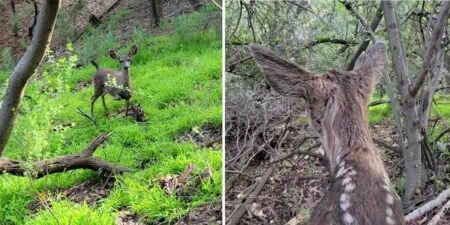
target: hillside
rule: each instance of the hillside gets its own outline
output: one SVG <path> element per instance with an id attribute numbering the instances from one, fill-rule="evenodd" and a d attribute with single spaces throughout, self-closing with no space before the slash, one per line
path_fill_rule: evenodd
<path id="1" fill-rule="evenodd" d="M 131 172 L 120 174 L 110 174 L 85 170 L 76 170 L 53 174 L 34 180 L 31 167 L 27 176 L 21 177 L 6 174 L 0 175 L 0 224 L 8 225 L 19 224 L 35 225 L 40 224 L 102 225 L 119 224 L 175 224 L 214 224 L 221 220 L 220 205 L 222 181 L 221 138 L 222 115 L 221 66 L 221 37 L 215 28 L 185 30 L 187 23 L 201 26 L 200 19 L 218 12 L 210 5 L 199 11 L 184 15 L 161 25 L 168 29 L 160 35 L 150 35 L 147 30 L 135 27 L 134 32 L 120 41 L 120 22 L 127 14 L 119 15 L 97 28 L 89 30 L 78 43 L 67 45 L 62 57 L 56 58 L 49 52 L 40 71 L 27 86 L 14 130 L 3 157 L 25 161 L 29 165 L 34 162 L 69 154 L 75 154 L 86 148 L 93 139 L 103 133 L 112 133 L 109 138 L 93 155 L 112 163 L 129 168 Z M 101 67 L 118 68 L 120 63 L 108 57 L 107 49 L 113 48 L 125 55 L 133 43 L 138 46 L 137 55 L 132 59 L 131 72 L 133 96 L 130 102 L 134 105 L 139 104 L 145 114 L 145 122 L 137 122 L 131 117 L 122 115 L 123 101 L 114 101 L 110 96 L 106 96 L 106 103 L 110 111 L 109 117 L 104 115 L 101 100 L 97 101 L 94 111 L 95 124 L 78 112 L 90 112 L 90 99 L 92 95 L 91 77 L 96 68 L 86 62 L 95 52 L 95 58 Z M 172 190 L 166 182 L 186 172 L 190 170 L 191 181 Z M 0 72 L 3 93 L 11 71 Z"/>

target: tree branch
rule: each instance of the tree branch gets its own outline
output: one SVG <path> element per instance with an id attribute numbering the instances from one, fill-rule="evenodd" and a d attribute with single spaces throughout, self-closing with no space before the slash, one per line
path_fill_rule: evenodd
<path id="1" fill-rule="evenodd" d="M 356 62 L 359 57 L 367 48 L 370 42 L 370 40 L 364 40 L 359 46 L 357 50 L 346 69 L 349 70 L 353 70 L 354 67 Z M 373 32 L 375 32 L 383 16 L 383 12 L 382 3 L 381 1 L 380 4 L 377 9 L 375 16 L 372 20 L 370 24 L 370 30 Z"/>
<path id="2" fill-rule="evenodd" d="M 415 97 L 422 86 L 424 82 L 426 77 L 430 71 L 431 64 L 433 61 L 433 55 L 437 52 L 444 29 L 446 27 L 447 19 L 449 15 L 450 5 L 450 1 L 444 1 L 442 6 L 440 10 L 440 13 L 438 17 L 438 23 L 434 27 L 432 31 L 432 35 L 428 44 L 428 48 L 424 56 L 424 61 L 422 64 L 420 72 L 419 79 L 410 86 L 410 96 Z"/>
<path id="3" fill-rule="evenodd" d="M 349 1 L 345 0 L 340 0 L 341 3 L 344 4 L 345 8 L 350 11 L 350 13 L 356 17 L 369 35 L 369 36 L 373 42 L 376 42 L 376 40 L 371 28 L 370 28 L 360 14 L 354 9 Z"/>
<path id="4" fill-rule="evenodd" d="M 314 47 L 316 45 L 324 43 L 329 43 L 345 45 L 347 46 L 352 45 L 356 45 L 356 42 L 352 41 L 349 41 L 341 39 L 325 38 L 322 38 L 315 40 L 308 43 L 305 47 L 308 48 Z"/>
<path id="5" fill-rule="evenodd" d="M 109 138 L 111 134 L 102 134 L 92 141 L 90 145 L 83 151 L 77 154 L 62 156 L 52 160 L 44 160 L 33 163 L 31 173 L 32 178 L 40 178 L 50 174 L 79 169 L 90 169 L 96 171 L 102 170 L 102 171 L 118 173 L 127 172 L 131 170 L 124 167 L 112 165 L 101 159 L 92 156 L 93 154 L 101 144 L 105 142 Z M 7 173 L 19 176 L 25 176 L 27 171 L 23 162 L 15 160 L 2 158 L 4 159 L 0 159 L 0 173 Z"/>

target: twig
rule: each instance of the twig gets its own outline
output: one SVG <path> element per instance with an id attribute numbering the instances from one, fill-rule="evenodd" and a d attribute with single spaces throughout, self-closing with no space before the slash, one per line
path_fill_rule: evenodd
<path id="1" fill-rule="evenodd" d="M 377 101 L 373 101 L 369 103 L 368 107 L 376 106 L 379 105 L 383 104 L 390 103 L 390 100 L 375 100 Z"/>
<path id="2" fill-rule="evenodd" d="M 345 8 L 350 11 L 350 13 L 354 15 L 359 21 L 369 35 L 369 36 L 374 43 L 376 42 L 375 36 L 374 35 L 371 29 L 367 24 L 360 14 L 354 9 L 349 1 L 345 0 L 340 0 L 341 3 L 344 4 Z"/>
<path id="3" fill-rule="evenodd" d="M 217 3 L 213 0 L 211 0 L 218 8 L 222 10 L 222 6 Z"/>
<path id="4" fill-rule="evenodd" d="M 95 119 L 88 115 L 88 114 L 81 110 L 81 108 L 77 107 L 77 112 L 81 115 L 94 123 L 94 125 L 99 126 Z"/>
<path id="5" fill-rule="evenodd" d="M 266 171 L 259 181 L 255 189 L 249 196 L 244 203 L 239 206 L 227 219 L 228 222 L 225 224 L 230 225 L 238 225 L 241 219 L 244 215 L 247 209 L 247 206 L 253 203 L 256 199 L 256 198 L 262 190 L 265 184 L 273 172 L 274 170 L 274 166 L 272 166 Z"/>
<path id="6" fill-rule="evenodd" d="M 373 140 L 375 144 L 379 145 L 386 149 L 391 150 L 397 154 L 400 155 L 402 155 L 402 153 L 401 149 L 390 145 L 384 141 L 380 139 L 376 138 L 372 138 L 372 140 Z M 399 135 L 401 135 L 400 133 Z"/>
<path id="7" fill-rule="evenodd" d="M 434 146 L 436 142 L 437 142 L 446 134 L 450 132 L 450 128 L 443 131 L 443 132 L 439 134 L 435 140 L 434 139 L 433 146 Z"/>
<path id="8" fill-rule="evenodd" d="M 450 8 L 450 2 L 445 0 L 440 10 L 441 11 L 439 15 L 437 24 L 433 28 L 431 37 L 427 44 L 428 44 L 428 48 L 424 56 L 424 60 L 420 69 L 419 78 L 415 83 L 410 86 L 410 96 L 415 97 L 422 86 L 424 82 L 426 77 L 431 70 L 430 66 L 433 61 L 433 55 L 439 50 L 437 50 L 440 44 L 440 39 L 441 41 L 443 31 L 446 26 L 448 16 Z"/>
<path id="9" fill-rule="evenodd" d="M 318 158 L 325 161 L 328 161 L 327 157 L 321 154 L 309 152 L 309 151 L 320 146 L 320 143 L 318 143 L 310 147 L 306 150 L 302 151 L 293 151 L 290 153 L 280 157 L 271 161 L 273 164 L 284 160 L 294 155 L 298 155 L 296 154 L 303 155 L 307 155 Z"/>

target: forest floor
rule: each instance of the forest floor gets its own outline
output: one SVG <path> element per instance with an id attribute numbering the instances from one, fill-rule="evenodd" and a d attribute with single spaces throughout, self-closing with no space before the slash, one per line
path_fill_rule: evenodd
<path id="1" fill-rule="evenodd" d="M 327 162 L 317 157 L 301 154 L 292 156 L 278 163 L 273 163 L 272 160 L 291 153 L 282 148 L 273 152 L 269 149 L 261 158 L 260 154 L 253 155 L 248 165 L 226 194 L 226 218 L 232 217 L 238 206 L 242 204 L 255 189 L 256 184 L 260 181 L 264 173 L 274 167 L 273 172 L 254 202 L 246 208 L 246 212 L 239 224 L 253 225 L 258 224 L 288 224 L 289 221 L 297 216 L 297 221 L 306 221 L 312 210 L 321 199 L 329 183 L 329 174 Z M 284 129 L 288 130 L 289 134 L 284 143 L 297 143 L 305 137 L 317 136 L 308 124 L 306 114 L 302 112 L 303 104 L 295 104 L 283 109 L 283 103 L 279 101 L 279 97 L 256 96 L 252 101 L 264 106 L 267 113 L 264 117 L 268 125 L 265 129 L 267 142 L 262 142 L 275 145 L 272 140 L 279 140 Z M 389 103 L 371 107 L 369 111 L 370 116 L 369 121 L 372 137 L 382 141 L 393 148 L 399 148 L 397 141 L 399 137 L 395 130 L 391 116 Z M 398 193 L 402 196 L 404 192 L 403 188 L 404 180 L 403 175 L 404 163 L 400 154 L 381 145 L 376 144 L 378 151 L 385 165 L 389 176 Z M 430 140 L 434 140 L 439 133 L 449 127 L 448 121 L 450 108 L 446 103 L 446 97 L 437 97 L 436 105 L 434 105 L 432 118 L 442 118 L 432 126 L 433 131 Z M 405 209 L 405 213 L 408 213 L 437 196 L 445 187 L 437 188 L 438 184 L 428 183 L 424 191 L 415 197 L 414 206 Z M 439 207 L 410 224 L 422 224 L 430 219 L 439 211 Z M 234 146 L 243 146 L 243 139 L 240 144 L 227 139 L 227 151 L 236 151 Z M 287 128 L 281 125 L 287 114 L 291 114 L 295 116 Z M 448 161 L 444 160 L 441 165 L 446 178 L 450 177 Z M 450 213 L 440 219 L 439 225 L 450 224 Z M 300 147 L 304 151 L 316 143 L 307 141 Z M 251 133 L 259 130 L 249 126 L 249 135 L 258 137 L 261 135 Z M 315 148 L 312 152 L 324 154 L 320 149 Z M 250 115 L 247 121 L 258 121 Z M 255 114 L 262 114 L 261 110 L 257 110 Z M 446 142 L 447 138 L 442 138 L 441 142 Z M 227 173 L 227 181 L 232 173 Z M 256 139 L 253 144 L 257 145 L 259 143 Z M 278 125 L 272 125 L 277 123 L 273 120 L 278 120 Z M 259 149 L 257 146 L 252 149 Z M 242 134 L 246 133 L 241 130 Z"/>
<path id="2" fill-rule="evenodd" d="M 95 152 L 95 156 L 112 163 L 130 168 L 132 172 L 111 176 L 87 170 L 76 170 L 49 175 L 39 179 L 4 174 L 0 176 L 0 225 L 53 225 L 171 224 L 221 224 L 222 156 L 221 150 L 222 104 L 221 66 L 222 56 L 220 35 L 213 29 L 188 32 L 186 37 L 173 33 L 150 37 L 144 32 L 134 35 L 126 46 L 121 46 L 120 52 L 125 55 L 132 43 L 138 44 L 139 51 L 132 61 L 131 74 L 133 96 L 132 105 L 139 103 L 146 115 L 144 122 L 137 122 L 131 117 L 125 117 L 123 113 L 124 101 L 115 101 L 109 96 L 105 97 L 110 113 L 108 117 L 104 115 L 101 100 L 96 101 L 94 117 L 98 125 L 78 114 L 78 108 L 87 114 L 90 110 L 90 100 L 93 93 L 91 77 L 95 70 L 94 66 L 88 65 L 72 70 L 65 66 L 71 57 L 56 59 L 53 67 L 29 83 L 26 89 L 13 132 L 4 153 L 4 157 L 32 162 L 80 152 L 100 133 L 112 132 L 112 136 Z M 162 181 L 166 178 L 180 175 L 190 167 L 192 177 L 210 174 L 186 191 L 182 190 L 169 195 Z M 97 61 L 101 67 L 117 68 L 119 63 L 106 56 L 104 51 L 105 56 L 98 57 Z M 1 72 L 0 77 L 3 93 L 10 72 Z M 102 45 L 107 40 L 96 38 L 96 45 Z"/>

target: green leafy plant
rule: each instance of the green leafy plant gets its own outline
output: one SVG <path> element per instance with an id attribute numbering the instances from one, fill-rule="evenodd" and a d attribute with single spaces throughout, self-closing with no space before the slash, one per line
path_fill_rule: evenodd
<path id="1" fill-rule="evenodd" d="M 66 47 L 67 51 L 66 55 L 60 58 L 56 59 L 50 50 L 46 52 L 46 62 L 42 72 L 43 77 L 45 82 L 42 82 L 42 86 L 41 91 L 48 93 L 55 93 L 64 92 L 70 89 L 70 85 L 66 82 L 68 77 L 72 75 L 74 67 L 78 60 L 78 56 L 73 53 L 73 46 L 70 42 Z"/>

